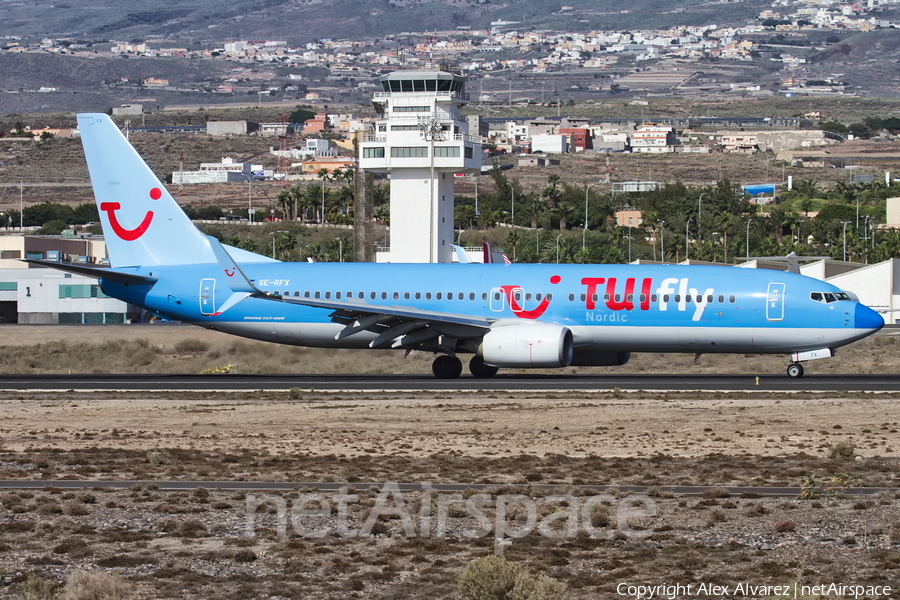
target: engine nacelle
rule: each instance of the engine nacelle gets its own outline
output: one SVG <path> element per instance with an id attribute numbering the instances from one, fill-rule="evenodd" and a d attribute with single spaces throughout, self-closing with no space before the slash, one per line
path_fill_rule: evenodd
<path id="1" fill-rule="evenodd" d="M 587 351 L 585 352 L 577 352 L 574 357 L 571 366 L 591 366 L 595 367 L 604 366 L 620 366 L 628 363 L 631 357 L 631 352 L 601 351 Z"/>
<path id="2" fill-rule="evenodd" d="M 568 366 L 572 362 L 574 351 L 573 333 L 567 327 L 544 323 L 523 323 L 493 328 L 484 336 L 477 352 L 487 364 L 498 367 L 515 368 L 548 368 Z"/>

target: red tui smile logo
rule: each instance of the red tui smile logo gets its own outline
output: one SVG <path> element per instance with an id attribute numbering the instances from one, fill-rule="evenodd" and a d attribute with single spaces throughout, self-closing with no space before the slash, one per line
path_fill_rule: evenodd
<path id="1" fill-rule="evenodd" d="M 148 211 L 139 225 L 133 229 L 126 229 L 119 223 L 115 212 L 121 208 L 120 202 L 104 202 L 100 204 L 100 210 L 106 212 L 111 226 L 115 234 L 121 239 L 128 241 L 134 241 L 141 237 L 149 227 L 154 215 L 153 211 Z M 149 195 L 152 200 L 159 200 L 162 196 L 162 192 L 160 188 L 155 187 L 150 190 Z"/>
<path id="2" fill-rule="evenodd" d="M 549 306 L 550 298 L 546 295 L 536 309 L 527 311 L 522 308 L 515 297 L 521 292 L 521 287 L 514 285 L 500 286 L 506 297 L 507 302 L 514 313 L 518 318 L 527 319 L 536 319 L 542 316 Z M 555 285 L 561 281 L 561 277 L 557 275 L 550 278 L 550 283 Z"/>

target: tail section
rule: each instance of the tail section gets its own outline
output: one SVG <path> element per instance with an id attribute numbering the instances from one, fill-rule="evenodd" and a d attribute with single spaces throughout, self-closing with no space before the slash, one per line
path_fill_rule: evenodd
<path id="1" fill-rule="evenodd" d="M 77 120 L 112 267 L 193 264 L 214 260 L 204 235 L 194 226 L 159 180 L 122 134 L 107 114 L 78 114 Z"/>

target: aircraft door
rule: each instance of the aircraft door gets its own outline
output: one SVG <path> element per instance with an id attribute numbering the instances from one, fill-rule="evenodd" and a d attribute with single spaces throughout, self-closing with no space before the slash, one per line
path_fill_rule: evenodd
<path id="1" fill-rule="evenodd" d="M 768 285 L 766 308 L 766 317 L 768 321 L 781 321 L 784 317 L 784 301 L 785 283 L 772 283 Z"/>
<path id="2" fill-rule="evenodd" d="M 200 311 L 202 315 L 212 315 L 215 311 L 215 279 L 207 278 L 200 281 Z"/>
<path id="3" fill-rule="evenodd" d="M 498 287 L 491 290 L 490 303 L 490 307 L 492 311 L 499 312 L 504 310 L 505 306 L 505 291 L 501 288 Z"/>

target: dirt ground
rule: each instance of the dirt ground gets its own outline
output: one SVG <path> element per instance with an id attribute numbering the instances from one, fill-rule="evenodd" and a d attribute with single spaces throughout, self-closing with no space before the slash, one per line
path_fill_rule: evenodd
<path id="1" fill-rule="evenodd" d="M 787 585 L 802 598 L 884 598 L 896 596 L 900 557 L 900 496 L 894 491 L 863 498 L 853 494 L 860 487 L 899 488 L 896 453 L 900 439 L 898 393 L 632 392 L 324 393 L 288 390 L 271 392 L 0 392 L 0 479 L 348 481 L 347 492 L 319 494 L 301 487 L 288 492 L 164 491 L 150 485 L 123 491 L 41 489 L 0 491 L 0 598 L 16 598 L 61 585 L 72 572 L 113 573 L 130 587 L 129 598 L 410 598 L 462 599 L 456 579 L 474 559 L 501 552 L 513 564 L 563 583 L 572 599 L 637 598 L 628 586 L 693 586 L 678 598 L 778 598 L 757 586 Z M 248 369 L 278 363 L 315 370 L 327 364 L 347 372 L 392 368 L 393 355 L 325 353 L 243 342 L 194 327 L 152 326 L 140 328 L 142 343 L 124 347 L 137 328 L 67 328 L 63 348 L 56 327 L 3 328 L 0 356 L 28 355 L 35 371 L 62 352 L 68 364 L 80 366 L 114 347 L 147 366 L 187 364 L 187 372 L 228 361 Z M 894 336 L 882 334 L 851 347 L 832 363 L 839 372 L 896 370 Z M 748 369 L 770 365 L 756 357 L 702 357 L 699 367 L 688 357 L 650 356 L 636 367 L 654 372 L 707 372 L 725 366 Z M 494 484 L 482 497 L 472 489 L 458 495 L 370 488 L 366 482 Z M 730 496 L 720 486 L 803 486 L 804 497 Z M 616 493 L 596 497 L 580 485 L 650 485 L 647 495 Z M 719 487 L 701 496 L 674 496 L 664 490 L 669 484 Z M 831 587 L 832 594 L 804 592 L 804 586 L 862 586 L 861 590 Z M 428 368 L 430 356 L 404 362 Z M 125 370 L 128 360 L 111 364 Z"/>

